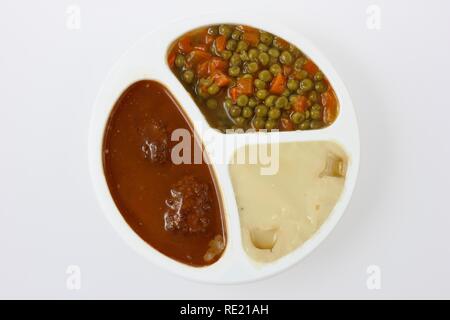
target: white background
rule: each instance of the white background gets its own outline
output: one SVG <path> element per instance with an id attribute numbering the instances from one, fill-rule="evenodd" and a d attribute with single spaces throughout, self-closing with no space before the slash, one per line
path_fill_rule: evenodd
<path id="1" fill-rule="evenodd" d="M 96 1 L 17 1 L 1 0 L 0 12 L 0 298 L 253 298 L 450 298 L 450 211 L 448 206 L 450 195 L 450 82 L 450 1 L 263 1 Z M 225 9 L 251 11 L 256 7 L 265 10 L 267 18 L 280 20 L 312 40 L 334 65 L 347 86 L 355 106 L 360 127 L 362 159 L 359 179 L 351 202 L 343 218 L 332 233 L 320 247 L 295 267 L 270 279 L 244 285 L 226 286 L 205 285 L 182 279 L 156 267 L 130 249 L 113 230 L 102 214 L 92 189 L 87 162 L 87 137 L 92 105 L 102 81 L 117 58 L 136 40 L 159 24 L 196 13 Z M 72 264 L 80 266 L 82 275 L 81 290 L 73 291 L 66 289 L 66 267 Z M 71 30 L 66 27 L 66 9 L 71 4 L 79 5 L 81 12 L 81 30 Z M 368 290 L 366 268 L 373 263 L 381 268 L 382 286 L 380 290 Z M 371 30 L 366 25 L 366 9 L 373 3 L 381 8 L 381 30 Z"/>

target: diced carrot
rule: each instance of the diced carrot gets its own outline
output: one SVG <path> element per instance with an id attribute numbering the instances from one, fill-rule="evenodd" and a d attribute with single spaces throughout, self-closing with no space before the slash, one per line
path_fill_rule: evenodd
<path id="1" fill-rule="evenodd" d="M 256 30 L 252 31 L 244 31 L 243 36 L 242 34 L 242 39 L 246 41 L 252 46 L 257 46 L 259 42 L 259 32 Z"/>
<path id="2" fill-rule="evenodd" d="M 212 77 L 214 81 L 219 87 L 223 87 L 228 85 L 231 81 L 231 79 L 221 71 L 216 71 L 212 76 Z"/>
<path id="3" fill-rule="evenodd" d="M 250 26 L 244 25 L 239 25 L 238 28 L 240 30 L 243 32 L 256 32 L 259 31 L 255 28 Z"/>
<path id="4" fill-rule="evenodd" d="M 326 124 L 330 124 L 336 119 L 338 111 L 337 100 L 335 95 L 333 91 L 330 86 L 329 86 L 326 92 L 322 93 L 321 98 L 324 109 L 323 119 Z"/>
<path id="5" fill-rule="evenodd" d="M 307 71 L 310 75 L 314 75 L 318 70 L 318 67 L 312 61 L 308 59 L 305 63 L 303 67 L 305 71 Z"/>
<path id="6" fill-rule="evenodd" d="M 283 131 L 288 131 L 293 130 L 293 122 L 288 118 L 281 118 L 280 125 L 280 129 Z"/>
<path id="7" fill-rule="evenodd" d="M 283 93 L 284 89 L 285 89 L 286 79 L 281 73 L 278 73 L 272 81 L 271 84 L 270 89 L 270 93 L 279 95 Z"/>
<path id="8" fill-rule="evenodd" d="M 217 57 L 212 57 L 214 58 L 209 59 L 198 64 L 197 65 L 197 75 L 200 77 L 206 77 L 215 73 L 216 72 L 224 72 L 226 69 L 228 65 L 226 61 L 222 59 Z"/>
<path id="9" fill-rule="evenodd" d="M 198 64 L 202 63 L 211 58 L 211 54 L 204 52 L 200 50 L 193 50 L 188 54 L 186 59 L 187 63 L 188 66 L 192 68 L 192 67 L 196 67 Z"/>
<path id="10" fill-rule="evenodd" d="M 253 78 L 250 77 L 246 78 L 241 77 L 237 82 L 238 94 L 249 95 L 253 94 Z"/>
<path id="11" fill-rule="evenodd" d="M 179 48 L 182 53 L 187 54 L 191 52 L 193 48 L 192 46 L 191 39 L 189 36 L 185 36 L 179 40 L 178 45 Z"/>
<path id="12" fill-rule="evenodd" d="M 198 64 L 196 69 L 197 75 L 200 78 L 207 77 L 209 74 L 209 62 L 208 60 Z"/>
<path id="13" fill-rule="evenodd" d="M 236 86 L 229 89 L 229 94 L 231 99 L 233 103 L 236 103 L 237 98 L 239 94 L 238 92 L 238 88 Z"/>
<path id="14" fill-rule="evenodd" d="M 227 41 L 225 36 L 221 35 L 215 39 L 215 45 L 218 52 L 221 52 L 225 50 L 226 45 L 226 41 Z"/>
<path id="15" fill-rule="evenodd" d="M 193 49 L 194 50 L 199 50 L 204 52 L 208 51 L 208 46 L 205 44 L 197 44 L 199 45 L 195 45 Z"/>
<path id="16" fill-rule="evenodd" d="M 220 58 L 216 57 L 212 57 L 214 58 L 211 58 L 209 68 L 210 73 L 213 73 L 218 70 L 223 72 L 224 71 L 227 69 L 228 65 L 228 63 L 224 60 Z"/>
<path id="17" fill-rule="evenodd" d="M 292 109 L 297 112 L 305 112 L 308 106 L 307 102 L 307 98 L 304 96 L 298 96 L 293 102 Z"/>
<path id="18" fill-rule="evenodd" d="M 211 45 L 214 41 L 215 37 L 214 36 L 207 33 L 204 38 L 204 41 L 206 45 Z"/>
<path id="19" fill-rule="evenodd" d="M 176 57 L 176 53 L 175 50 L 173 50 L 169 53 L 168 58 L 168 63 L 170 67 L 173 67 L 175 62 Z"/>

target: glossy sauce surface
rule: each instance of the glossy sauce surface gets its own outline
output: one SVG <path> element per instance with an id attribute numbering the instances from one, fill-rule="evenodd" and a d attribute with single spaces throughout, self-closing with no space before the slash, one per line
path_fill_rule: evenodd
<path id="1" fill-rule="evenodd" d="M 133 84 L 121 95 L 112 111 L 105 130 L 103 146 L 103 161 L 106 180 L 116 205 L 130 227 L 145 241 L 158 251 L 178 261 L 195 266 L 209 265 L 219 259 L 225 247 L 225 232 L 221 202 L 212 169 L 203 160 L 201 164 L 174 164 L 171 159 L 171 150 L 178 141 L 171 141 L 171 134 L 173 130 L 181 128 L 188 130 L 193 137 L 193 130 L 174 99 L 165 87 L 157 82 L 143 79 Z"/>

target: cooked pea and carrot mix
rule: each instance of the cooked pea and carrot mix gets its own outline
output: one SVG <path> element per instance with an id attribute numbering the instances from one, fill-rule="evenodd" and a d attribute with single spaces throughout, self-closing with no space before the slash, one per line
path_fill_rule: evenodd
<path id="1" fill-rule="evenodd" d="M 336 118 L 338 111 L 338 103 L 334 92 L 325 76 L 314 63 L 296 47 L 281 38 L 267 32 L 243 25 L 216 25 L 195 30 L 184 35 L 175 41 L 168 54 L 168 63 L 172 70 L 192 96 L 211 126 L 222 131 L 238 128 L 247 129 L 252 128 L 257 129 L 302 130 L 317 129 L 330 125 Z"/>

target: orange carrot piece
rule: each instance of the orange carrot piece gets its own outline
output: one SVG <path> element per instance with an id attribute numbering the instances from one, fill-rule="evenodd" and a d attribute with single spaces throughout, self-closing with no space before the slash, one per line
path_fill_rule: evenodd
<path id="1" fill-rule="evenodd" d="M 326 124 L 330 124 L 336 119 L 338 111 L 338 109 L 336 97 L 331 87 L 328 87 L 327 91 L 321 94 L 322 102 L 323 107 L 324 105 L 324 110 L 323 119 Z"/>
<path id="2" fill-rule="evenodd" d="M 216 57 L 212 57 L 214 58 L 211 58 L 209 67 L 210 73 L 213 73 L 218 70 L 223 72 L 227 69 L 228 65 L 228 63 L 224 60 L 220 58 Z"/>
<path id="3" fill-rule="evenodd" d="M 238 94 L 249 95 L 253 94 L 253 78 L 249 77 L 250 78 L 240 78 L 237 82 Z"/>
<path id="4" fill-rule="evenodd" d="M 168 63 L 171 68 L 173 67 L 175 62 L 176 56 L 176 52 L 173 50 L 169 53 L 168 58 Z"/>
<path id="5" fill-rule="evenodd" d="M 231 81 L 231 79 L 221 71 L 216 71 L 212 76 L 212 77 L 214 81 L 219 87 L 223 87 L 228 85 Z"/>
<path id="6" fill-rule="evenodd" d="M 204 38 L 204 41 L 206 45 L 211 45 L 214 41 L 215 37 L 213 35 L 207 34 L 206 34 Z"/>
<path id="7" fill-rule="evenodd" d="M 298 96 L 294 101 L 292 107 L 294 111 L 299 112 L 305 112 L 308 106 L 307 102 L 307 98 L 304 96 Z"/>
<path id="8" fill-rule="evenodd" d="M 209 75 L 209 61 L 205 61 L 203 62 L 198 64 L 196 69 L 197 77 L 201 78 L 206 77 Z"/>
<path id="9" fill-rule="evenodd" d="M 236 86 L 229 89 L 229 94 L 231 99 L 233 103 L 236 103 L 237 98 L 239 94 L 238 92 L 238 88 Z"/>
<path id="10" fill-rule="evenodd" d="M 272 81 L 271 84 L 270 89 L 270 93 L 279 95 L 282 94 L 285 88 L 286 82 L 286 78 L 280 73 L 278 73 Z"/>
<path id="11" fill-rule="evenodd" d="M 193 48 L 192 47 L 191 38 L 188 36 L 181 38 L 178 43 L 178 46 L 181 52 L 185 54 L 187 54 L 191 52 Z"/>
<path id="12" fill-rule="evenodd" d="M 313 75 L 318 71 L 318 67 L 310 60 L 308 59 L 303 66 L 304 70 L 308 72 L 308 74 Z"/>
<path id="13" fill-rule="evenodd" d="M 199 64 L 202 63 L 211 58 L 211 54 L 204 52 L 200 50 L 192 50 L 187 56 L 186 60 L 189 67 L 195 67 Z"/>
<path id="14" fill-rule="evenodd" d="M 249 44 L 253 46 L 257 46 L 259 42 L 259 34 L 257 30 L 253 30 L 255 31 L 244 31 L 243 36 L 242 34 L 242 39 L 248 42 Z"/>
<path id="15" fill-rule="evenodd" d="M 293 130 L 293 122 L 288 118 L 281 118 L 280 125 L 281 132 L 282 131 L 288 131 Z"/>
<path id="16" fill-rule="evenodd" d="M 225 50 L 226 45 L 226 41 L 227 41 L 225 36 L 221 35 L 222 36 L 217 37 L 215 41 L 215 45 L 218 52 L 221 52 Z"/>

